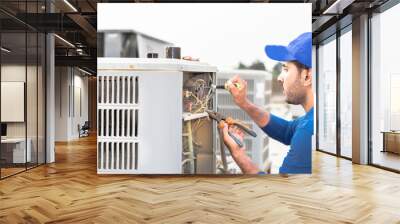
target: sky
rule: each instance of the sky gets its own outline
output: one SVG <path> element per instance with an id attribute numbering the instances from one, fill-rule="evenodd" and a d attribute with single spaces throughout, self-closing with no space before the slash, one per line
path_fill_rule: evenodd
<path id="1" fill-rule="evenodd" d="M 271 68 L 276 62 L 270 59 L 265 55 L 264 48 L 266 44 L 281 45 L 286 45 L 303 32 L 311 32 L 311 3 L 303 4 L 251 3 L 219 4 L 213 3 L 209 4 L 199 3 L 182 4 L 132 3 L 98 3 L 98 29 L 102 30 L 109 29 L 132 29 L 168 41 L 181 48 L 181 55 L 194 57 L 222 69 L 232 69 L 242 62 L 248 65 L 257 60 L 264 62 L 267 68 Z"/>

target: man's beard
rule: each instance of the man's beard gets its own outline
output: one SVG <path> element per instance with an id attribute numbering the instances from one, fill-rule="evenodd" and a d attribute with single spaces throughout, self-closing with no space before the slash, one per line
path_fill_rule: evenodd
<path id="1" fill-rule="evenodd" d="M 301 91 L 300 88 L 300 82 L 298 79 L 292 86 L 292 88 L 287 88 L 290 89 L 286 91 L 286 99 L 285 99 L 288 104 L 299 105 L 304 103 L 306 97 L 304 91 Z"/>
<path id="2" fill-rule="evenodd" d="M 286 97 L 286 101 L 288 104 L 299 105 L 303 103 L 304 101 L 304 96 L 301 96 L 297 94 L 291 94 L 289 93 Z"/>

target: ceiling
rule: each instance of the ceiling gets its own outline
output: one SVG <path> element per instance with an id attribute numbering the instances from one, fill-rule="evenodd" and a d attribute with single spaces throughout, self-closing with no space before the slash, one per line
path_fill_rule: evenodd
<path id="1" fill-rule="evenodd" d="M 96 65 L 97 55 L 96 51 L 97 45 L 96 39 L 97 19 L 97 1 L 91 0 L 47 0 L 47 6 L 45 0 L 0 0 L 0 20 L 2 33 L 2 44 L 14 50 L 8 54 L 8 58 L 21 58 L 26 55 L 25 48 L 25 37 L 24 32 L 53 32 L 57 35 L 55 39 L 55 59 L 56 65 L 77 66 L 94 74 L 96 73 Z M 30 52 L 33 52 L 34 46 L 28 43 L 27 54 L 30 59 Z M 28 41 L 32 38 L 28 33 Z"/>

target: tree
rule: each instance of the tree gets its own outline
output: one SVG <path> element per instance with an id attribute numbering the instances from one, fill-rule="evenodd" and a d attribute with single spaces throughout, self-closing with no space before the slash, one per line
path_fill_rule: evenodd
<path id="1" fill-rule="evenodd" d="M 280 74 L 282 70 L 282 63 L 279 62 L 275 64 L 272 69 L 272 94 L 275 95 L 282 95 L 283 93 L 283 88 L 281 83 L 277 79 Z"/>
<path id="2" fill-rule="evenodd" d="M 266 69 L 264 63 L 258 60 L 254 61 L 249 67 L 249 69 L 260 70 L 261 70 L 265 71 Z"/>
<path id="3" fill-rule="evenodd" d="M 283 88 L 281 83 L 277 79 L 281 72 L 282 68 L 282 64 L 278 62 L 273 66 L 272 71 L 267 70 L 264 64 L 264 63 L 259 60 L 257 60 L 252 63 L 252 64 L 248 66 L 241 62 L 240 61 L 236 69 L 246 69 L 261 70 L 266 71 L 272 73 L 272 95 L 282 95 L 283 93 Z"/>
<path id="4" fill-rule="evenodd" d="M 264 63 L 259 60 L 257 60 L 252 63 L 252 64 L 248 66 L 241 62 L 240 61 L 237 67 L 237 69 L 244 69 L 261 70 L 266 71 L 266 69 Z"/>
<path id="5" fill-rule="evenodd" d="M 277 63 L 274 65 L 272 70 L 272 74 L 274 77 L 278 77 L 281 72 L 282 68 L 282 64 L 278 62 L 279 63 Z"/>
<path id="6" fill-rule="evenodd" d="M 247 68 L 246 65 L 241 62 L 239 62 L 238 69 L 246 69 Z"/>

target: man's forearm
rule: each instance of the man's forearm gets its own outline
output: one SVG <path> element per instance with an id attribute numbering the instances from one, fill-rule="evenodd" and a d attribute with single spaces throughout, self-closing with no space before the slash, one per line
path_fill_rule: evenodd
<path id="1" fill-rule="evenodd" d="M 250 158 L 246 155 L 245 151 L 240 149 L 235 148 L 230 150 L 233 158 L 236 163 L 240 168 L 244 174 L 256 174 L 259 172 L 259 168 L 254 164 L 253 163 Z"/>
<path id="2" fill-rule="evenodd" d="M 247 102 L 240 106 L 252 119 L 259 127 L 263 127 L 267 125 L 269 122 L 270 116 L 269 112 L 264 110 L 258 106 L 254 104 L 248 100 L 245 101 Z"/>

